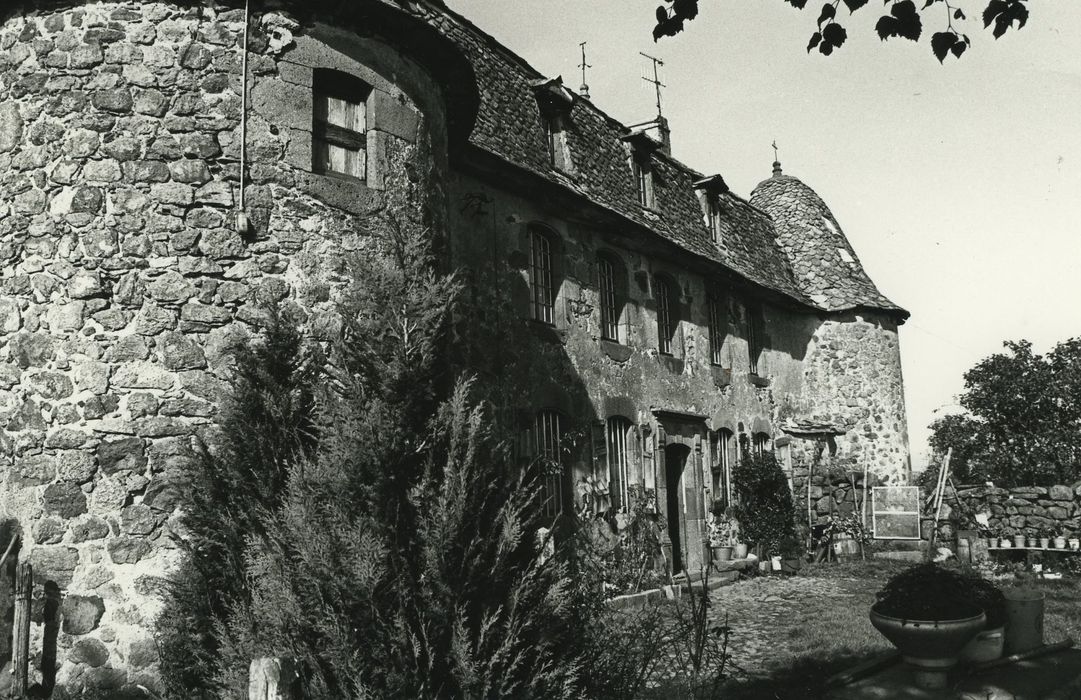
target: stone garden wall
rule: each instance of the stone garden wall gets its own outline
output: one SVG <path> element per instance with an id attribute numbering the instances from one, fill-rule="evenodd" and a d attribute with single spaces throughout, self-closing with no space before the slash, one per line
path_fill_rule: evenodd
<path id="1" fill-rule="evenodd" d="M 943 507 L 943 519 L 948 518 L 953 526 L 962 529 L 975 529 L 973 516 L 977 513 L 988 513 L 991 532 L 999 537 L 1008 537 L 1018 534 L 1034 536 L 1049 532 L 1059 535 L 1074 536 L 1081 532 L 1081 483 L 1070 486 L 1064 485 L 1045 487 L 1016 487 L 1008 489 L 984 486 L 962 486 L 957 490 L 961 500 L 959 508 L 949 497 Z"/>

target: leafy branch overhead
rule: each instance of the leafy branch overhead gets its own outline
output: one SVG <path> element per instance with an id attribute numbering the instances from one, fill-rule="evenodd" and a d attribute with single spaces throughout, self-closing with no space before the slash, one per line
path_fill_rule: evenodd
<path id="1" fill-rule="evenodd" d="M 875 30 L 882 41 L 898 37 L 918 42 L 924 34 L 924 18 L 942 28 L 931 35 L 931 49 L 941 63 L 951 53 L 959 59 L 971 44 L 968 35 L 961 30 L 968 18 L 961 6 L 965 0 L 924 0 L 921 8 L 913 0 L 884 0 L 888 10 L 876 21 Z M 808 52 L 817 49 L 822 55 L 830 55 L 848 39 L 847 31 L 838 19 L 838 8 L 843 3 L 851 15 L 868 5 L 869 0 L 829 0 L 822 5 L 817 20 L 817 28 L 806 47 Z M 991 30 L 996 40 L 1012 27 L 1023 28 L 1028 20 L 1027 0 L 988 0 L 981 14 L 983 27 Z M 685 23 L 696 18 L 699 12 L 698 0 L 663 0 L 668 6 L 659 6 L 656 11 L 657 23 L 653 31 L 654 41 L 664 36 L 674 36 L 684 30 Z M 783 0 L 790 5 L 801 10 L 807 6 L 809 0 Z"/>

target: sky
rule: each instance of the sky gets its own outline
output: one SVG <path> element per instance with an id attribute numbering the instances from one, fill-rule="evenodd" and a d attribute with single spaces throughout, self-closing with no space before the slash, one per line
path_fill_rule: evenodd
<path id="1" fill-rule="evenodd" d="M 972 38 L 972 47 L 959 61 L 949 57 L 943 66 L 931 54 L 928 35 L 918 44 L 896 38 L 883 44 L 873 30 L 878 7 L 874 2 L 850 17 L 842 4 L 837 15 L 848 31 L 848 42 L 830 57 L 804 51 L 818 16 L 815 2 L 799 12 L 781 0 L 700 0 L 701 13 L 681 35 L 652 42 L 655 0 L 447 0 L 448 4 L 548 76 L 561 75 L 572 90 L 581 83 L 579 42 L 587 41 L 588 81 L 593 103 L 623 123 L 637 123 L 655 116 L 654 88 L 641 79 L 652 71 L 640 50 L 662 59 L 663 110 L 671 125 L 673 156 L 704 173 L 721 173 L 733 191 L 745 197 L 770 173 L 775 139 L 785 173 L 799 178 L 825 199 L 879 290 L 912 314 L 900 337 L 913 466 L 921 469 L 928 455 L 929 424 L 940 414 L 956 411 L 965 370 L 1002 348 L 1003 340 L 1030 339 L 1040 353 L 1081 332 L 1081 33 L 1081 2 L 1031 2 L 1028 26 L 996 41 L 977 19 L 986 1 L 959 0 L 970 19 L 959 28 Z M 925 15 L 925 33 L 945 28 L 945 8 Z"/>

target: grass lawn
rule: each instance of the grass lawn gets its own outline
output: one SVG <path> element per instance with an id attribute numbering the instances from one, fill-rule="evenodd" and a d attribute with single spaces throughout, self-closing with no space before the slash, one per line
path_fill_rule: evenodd
<path id="1" fill-rule="evenodd" d="M 829 583 L 852 595 L 799 601 L 794 613 L 783 617 L 779 627 L 767 632 L 777 643 L 771 646 L 766 676 L 752 679 L 735 677 L 726 687 L 722 697 L 726 699 L 797 699 L 821 697 L 827 678 L 871 656 L 888 651 L 893 647 L 870 625 L 867 612 L 875 598 L 875 593 L 892 573 L 904 568 L 903 564 L 879 560 L 865 562 L 813 565 L 804 569 L 802 576 L 832 579 Z M 1034 582 L 1035 587 L 1046 592 L 1045 623 L 1045 641 L 1053 642 L 1068 638 L 1081 641 L 1081 581 L 1075 576 L 1070 580 Z"/>

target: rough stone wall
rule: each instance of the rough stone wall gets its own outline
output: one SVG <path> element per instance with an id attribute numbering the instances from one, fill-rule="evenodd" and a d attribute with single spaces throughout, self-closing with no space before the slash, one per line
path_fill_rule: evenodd
<path id="1" fill-rule="evenodd" d="M 262 325 L 273 302 L 301 318 L 315 337 L 330 337 L 336 328 L 331 302 L 335 288 L 346 276 L 347 253 L 370 245 L 371 235 L 393 214 L 411 225 L 440 223 L 416 220 L 428 195 L 415 186 L 418 175 L 443 178 L 446 155 L 431 148 L 446 141 L 438 104 L 426 115 L 385 76 L 393 68 L 427 99 L 440 94 L 413 65 L 389 49 L 370 71 L 359 59 L 372 53 L 371 38 L 350 59 L 309 39 L 305 29 L 277 16 L 271 23 L 286 29 L 278 45 L 256 30 L 250 58 L 252 109 L 248 125 L 249 183 L 245 198 L 254 229 L 244 237 L 232 226 L 239 195 L 240 83 L 242 12 L 206 5 L 105 1 L 7 13 L 0 32 L 0 440 L 3 478 L 0 517 L 14 521 L 23 533 L 20 557 L 33 563 L 38 583 L 54 582 L 61 597 L 56 659 L 36 657 L 43 680 L 66 688 L 156 686 L 157 651 L 151 635 L 162 582 L 179 558 L 171 538 L 186 491 L 184 468 L 201 442 L 214 446 L 214 423 L 229 373 L 231 348 Z M 310 173 L 311 119 L 299 117 L 294 95 L 310 93 L 311 69 L 326 62 L 370 81 L 388 119 L 373 124 L 369 146 L 372 183 L 347 182 Z M 33 628 L 32 651 L 51 644 L 40 616 Z"/>
<path id="2" fill-rule="evenodd" d="M 851 468 L 861 470 L 865 465 L 879 482 L 899 485 L 909 483 L 910 464 L 897 324 L 881 314 L 863 312 L 857 315 L 830 318 L 817 329 L 808 349 L 805 367 L 806 382 L 801 403 L 803 415 L 819 416 L 848 431 L 837 439 L 837 455 L 848 460 Z M 811 452 L 805 449 L 800 462 L 810 464 Z"/>
<path id="3" fill-rule="evenodd" d="M 1014 535 L 1043 536 L 1047 532 L 1076 538 L 1081 531 L 1081 484 L 1044 487 L 1016 487 L 1008 489 L 984 486 L 961 486 L 958 490 L 960 507 L 949 498 L 944 502 L 942 520 L 950 522 L 952 527 L 960 529 L 975 529 L 974 514 L 985 513 L 989 516 L 989 527 L 997 537 L 1010 537 Z M 930 532 L 931 525 L 929 521 L 924 528 L 924 532 Z"/>

